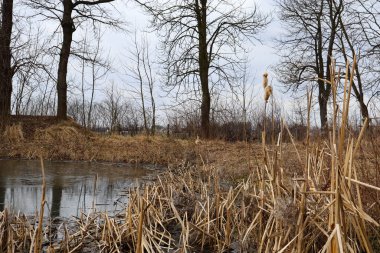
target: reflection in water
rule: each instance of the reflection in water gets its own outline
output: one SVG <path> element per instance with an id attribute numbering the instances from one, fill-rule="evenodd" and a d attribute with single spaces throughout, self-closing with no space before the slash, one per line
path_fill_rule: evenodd
<path id="1" fill-rule="evenodd" d="M 4 209 L 5 195 L 5 188 L 1 186 L 0 187 L 0 210 L 3 210 Z"/>
<path id="2" fill-rule="evenodd" d="M 52 217 L 56 217 L 60 216 L 60 210 L 62 198 L 62 193 L 63 189 L 61 185 L 60 178 L 56 177 L 55 176 L 53 180 L 52 193 L 51 209 L 50 216 Z"/>
<path id="3" fill-rule="evenodd" d="M 124 189 L 133 186 L 137 181 L 146 179 L 152 172 L 150 168 L 136 167 L 132 167 L 124 164 L 120 165 L 68 162 L 45 162 L 46 195 L 47 207 L 45 210 L 45 216 L 58 217 L 56 216 L 68 217 L 73 215 L 78 216 L 82 212 L 89 212 L 94 208 L 99 211 L 113 211 L 117 207 L 113 205 L 120 197 L 119 193 Z M 20 211 L 29 215 L 34 215 L 39 208 L 41 199 L 41 186 L 42 182 L 40 165 L 39 161 L 9 160 L 0 160 L 0 210 L 8 208 L 15 212 Z M 95 185 L 95 175 L 98 175 L 97 180 Z"/>

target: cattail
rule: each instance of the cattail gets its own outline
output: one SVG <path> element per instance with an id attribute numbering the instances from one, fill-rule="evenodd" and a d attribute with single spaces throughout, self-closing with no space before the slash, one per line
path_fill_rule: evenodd
<path id="1" fill-rule="evenodd" d="M 266 71 L 263 75 L 263 88 L 265 89 L 268 85 L 268 74 Z"/>
<path id="2" fill-rule="evenodd" d="M 272 87 L 270 86 L 266 86 L 265 89 L 265 93 L 264 97 L 266 104 L 268 101 L 268 100 L 272 93 Z"/>

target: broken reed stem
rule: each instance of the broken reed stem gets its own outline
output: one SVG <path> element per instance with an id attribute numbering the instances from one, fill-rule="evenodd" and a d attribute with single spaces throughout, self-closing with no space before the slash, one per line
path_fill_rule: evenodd
<path id="1" fill-rule="evenodd" d="M 364 136 L 364 134 L 369 125 L 369 120 L 367 117 L 364 122 L 363 126 L 360 132 L 359 136 L 355 145 L 354 151 L 353 154 L 353 158 L 354 158 L 360 146 L 362 140 Z"/>
<path id="2" fill-rule="evenodd" d="M 43 219 L 44 213 L 45 197 L 46 187 L 45 176 L 44 165 L 42 157 L 40 157 L 41 166 L 42 178 L 42 192 L 40 209 L 39 218 L 38 227 L 35 233 L 36 233 L 36 235 L 35 240 L 36 240 L 35 244 L 34 253 L 38 253 L 42 251 L 42 235 Z"/>
<path id="3" fill-rule="evenodd" d="M 339 204 L 337 200 L 338 173 L 336 151 L 336 140 L 337 118 L 338 108 L 336 99 L 337 93 L 337 84 L 335 80 L 335 61 L 336 60 L 332 59 L 330 67 L 330 83 L 332 92 L 333 104 L 333 121 L 331 142 L 330 146 L 331 154 L 330 182 L 331 191 L 333 191 L 337 194 L 331 196 L 331 202 L 335 201 L 333 202 L 336 204 L 330 207 L 329 220 L 329 228 L 331 232 L 338 223 L 339 216 L 338 212 L 339 208 L 338 206 Z M 338 253 L 338 245 L 336 235 L 331 239 L 331 253 Z"/>
<path id="4" fill-rule="evenodd" d="M 291 140 L 293 146 L 296 152 L 299 164 L 302 166 L 303 166 L 303 163 L 301 157 L 299 153 L 293 137 L 293 136 L 290 131 L 285 121 L 283 119 L 284 126 L 286 129 L 288 133 Z"/>
<path id="5" fill-rule="evenodd" d="M 307 186 L 306 182 L 308 181 L 308 173 L 310 164 L 309 153 L 310 130 L 310 116 L 311 108 L 312 94 L 312 90 L 307 92 L 307 127 L 306 146 L 307 150 L 306 151 L 306 163 L 304 167 L 304 180 L 305 180 L 302 185 L 302 189 L 300 207 L 300 212 L 297 223 L 298 230 L 297 245 L 297 251 L 298 253 L 302 253 L 304 250 L 304 233 L 306 209 L 306 190 Z"/>
<path id="6" fill-rule="evenodd" d="M 275 107 L 274 100 L 274 96 L 271 96 L 271 104 L 272 102 L 271 108 L 272 106 L 271 110 L 271 114 L 272 126 L 272 135 L 271 133 L 272 145 L 274 148 L 275 144 L 275 129 L 274 114 L 274 105 Z"/>
<path id="7" fill-rule="evenodd" d="M 345 177 L 345 179 L 356 184 L 372 189 L 378 191 L 380 191 L 380 187 L 378 187 L 371 185 L 367 183 L 362 182 L 355 179 L 353 179 L 349 177 Z"/>
<path id="8" fill-rule="evenodd" d="M 264 162 L 264 164 L 268 165 L 268 160 L 266 148 L 266 132 L 267 112 L 267 101 L 265 101 L 264 112 L 263 130 L 262 133 L 262 147 Z"/>
<path id="9" fill-rule="evenodd" d="M 311 115 L 312 98 L 313 94 L 313 89 L 311 89 L 311 90 L 307 92 L 307 131 L 306 135 L 307 155 L 309 154 L 310 137 Z"/>
<path id="10" fill-rule="evenodd" d="M 143 253 L 142 236 L 143 238 L 143 227 L 145 212 L 145 204 L 143 200 L 144 199 L 141 199 L 140 206 L 140 210 L 141 210 L 139 218 L 138 228 L 137 233 L 137 238 L 136 253 Z"/>
<path id="11" fill-rule="evenodd" d="M 351 74 L 349 80 L 349 85 L 347 88 L 348 78 L 349 66 L 349 62 L 346 63 L 346 70 L 344 88 L 343 109 L 342 121 L 340 131 L 339 145 L 338 152 L 338 156 L 340 159 L 341 164 L 343 160 L 343 150 L 345 138 L 345 131 L 348 121 L 349 108 L 351 93 L 356 65 L 356 55 L 354 55 L 354 57 L 352 65 L 352 69 L 350 73 Z"/>

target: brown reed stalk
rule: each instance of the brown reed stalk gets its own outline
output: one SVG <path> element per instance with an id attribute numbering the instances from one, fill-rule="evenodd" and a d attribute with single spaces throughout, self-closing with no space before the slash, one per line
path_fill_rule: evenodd
<path id="1" fill-rule="evenodd" d="M 348 76 L 349 64 L 347 61 L 346 68 L 346 72 L 344 88 L 343 112 L 342 118 L 342 122 L 340 130 L 339 142 L 338 155 L 339 159 L 340 157 L 340 162 L 342 162 L 343 156 L 343 148 L 345 139 L 345 130 L 347 126 L 349 110 L 350 99 L 351 91 L 353 83 L 354 75 L 356 68 L 356 55 L 354 55 L 352 66 L 352 69 L 350 73 L 349 84 L 347 84 L 348 82 Z"/>
<path id="2" fill-rule="evenodd" d="M 329 67 L 330 69 L 330 78 L 331 76 L 330 83 L 332 92 L 333 104 L 333 121 L 331 142 L 330 147 L 332 159 L 331 158 L 330 179 L 330 186 L 332 191 L 335 192 L 335 195 L 331 195 L 331 201 L 334 201 L 335 205 L 330 207 L 329 222 L 329 226 L 332 231 L 336 229 L 336 224 L 339 224 L 338 218 L 339 216 L 337 212 L 339 210 L 338 205 L 337 196 L 338 192 L 337 189 L 338 181 L 337 173 L 336 140 L 337 118 L 337 114 L 338 110 L 336 96 L 337 98 L 337 84 L 335 81 L 335 61 L 333 58 Z M 331 241 L 331 253 L 338 253 L 338 244 L 337 239 L 335 234 Z"/>
<path id="3" fill-rule="evenodd" d="M 34 253 L 38 253 L 41 252 L 42 248 L 42 233 L 43 223 L 44 211 L 45 201 L 46 187 L 45 174 L 44 165 L 42 157 L 40 157 L 41 168 L 42 176 L 42 186 L 41 201 L 38 225 L 38 227 L 36 231 L 36 235 L 35 240 L 36 240 L 34 249 Z"/>
<path id="4" fill-rule="evenodd" d="M 145 204 L 143 200 L 141 198 L 140 203 L 140 207 L 141 213 L 140 213 L 138 226 L 137 235 L 136 253 L 143 253 L 143 247 L 142 243 L 143 235 L 143 227 L 145 212 Z"/>
<path id="5" fill-rule="evenodd" d="M 306 164 L 304 167 L 304 181 L 301 187 L 302 187 L 302 192 L 303 192 L 301 196 L 300 209 L 299 215 L 297 223 L 298 232 L 297 243 L 297 252 L 299 253 L 303 252 L 304 248 L 304 232 L 305 228 L 306 210 L 306 196 L 305 194 L 307 186 L 307 183 L 309 179 L 308 175 L 308 171 L 310 170 L 309 148 L 310 136 L 310 117 L 312 97 L 312 90 L 307 92 L 307 123 L 306 146 Z"/>

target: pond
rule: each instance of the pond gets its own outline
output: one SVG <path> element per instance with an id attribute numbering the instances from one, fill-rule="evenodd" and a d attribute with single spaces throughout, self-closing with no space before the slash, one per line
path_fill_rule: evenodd
<path id="1" fill-rule="evenodd" d="M 140 184 L 149 182 L 155 174 L 158 168 L 151 165 L 142 165 L 99 163 L 75 162 L 60 162 L 44 161 L 45 170 L 46 190 L 45 201 L 46 199 L 45 213 L 45 217 L 64 217 L 79 216 L 81 212 L 88 213 L 92 211 L 106 211 L 113 212 L 121 208 L 122 204 L 127 201 L 127 194 L 128 188 L 135 187 Z M 41 165 L 40 161 L 22 160 L 0 160 L 0 212 L 6 208 L 14 212 L 21 212 L 27 215 L 35 215 L 37 210 L 39 211 L 42 192 L 42 178 Z"/>

